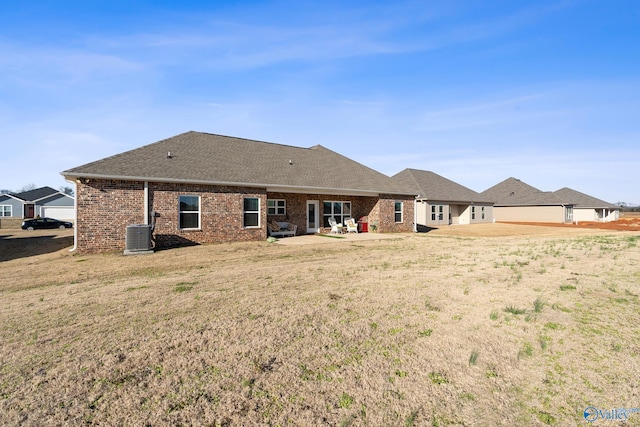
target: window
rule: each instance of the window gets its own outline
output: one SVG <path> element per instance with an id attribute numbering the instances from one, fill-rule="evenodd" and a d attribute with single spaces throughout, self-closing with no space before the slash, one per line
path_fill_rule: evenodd
<path id="1" fill-rule="evenodd" d="M 439 212 L 438 216 L 438 220 L 442 221 L 444 219 L 443 210 L 443 205 L 439 205 L 438 208 L 439 208 L 438 211 Z"/>
<path id="2" fill-rule="evenodd" d="M 402 217 L 403 203 L 401 202 L 395 202 L 394 213 L 394 218 L 396 223 L 401 223 L 403 222 Z"/>
<path id="3" fill-rule="evenodd" d="M 259 227 L 260 223 L 259 221 L 260 207 L 260 199 L 253 197 L 244 198 L 244 208 L 243 221 L 244 227 Z"/>
<path id="4" fill-rule="evenodd" d="M 284 200 L 270 199 L 271 200 L 267 200 L 267 214 L 270 215 L 286 215 L 286 201 Z"/>
<path id="5" fill-rule="evenodd" d="M 481 208 L 481 219 L 484 220 L 485 218 L 485 208 L 483 205 Z"/>
<path id="6" fill-rule="evenodd" d="M 0 217 L 11 217 L 12 215 L 12 206 L 10 205 L 0 205 Z"/>
<path id="7" fill-rule="evenodd" d="M 437 218 L 436 211 L 436 207 L 437 206 L 433 205 L 431 207 L 431 219 L 432 221 L 436 221 L 436 216 Z"/>
<path id="8" fill-rule="evenodd" d="M 476 213 L 475 206 L 472 206 L 471 209 L 471 219 L 474 220 L 476 219 Z"/>
<path id="9" fill-rule="evenodd" d="M 351 210 L 351 202 L 343 201 L 323 201 L 323 221 L 324 227 L 329 227 L 329 218 L 334 217 L 337 223 L 344 223 L 346 219 L 352 217 Z"/>
<path id="10" fill-rule="evenodd" d="M 200 229 L 200 196 L 179 196 L 179 229 Z"/>

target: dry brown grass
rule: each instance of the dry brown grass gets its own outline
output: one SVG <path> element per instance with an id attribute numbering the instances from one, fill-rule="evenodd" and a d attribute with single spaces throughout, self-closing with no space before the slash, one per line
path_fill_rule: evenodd
<path id="1" fill-rule="evenodd" d="M 200 246 L 159 252 L 148 256 L 124 257 L 119 254 L 83 256 L 60 250 L 35 256 L 6 257 L 2 264 L 0 327 L 0 425 L 113 425 L 401 425 L 582 425 L 582 411 L 589 405 L 603 408 L 640 407 L 637 373 L 640 369 L 640 300 L 640 233 L 589 232 L 560 235 L 557 228 L 542 235 L 482 237 L 481 227 L 468 227 L 464 236 L 465 227 L 450 227 L 425 234 L 405 235 L 393 240 L 353 242 L 328 239 L 332 242 L 291 247 L 263 242 Z M 640 413 L 629 416 L 628 425 L 640 425 Z"/>

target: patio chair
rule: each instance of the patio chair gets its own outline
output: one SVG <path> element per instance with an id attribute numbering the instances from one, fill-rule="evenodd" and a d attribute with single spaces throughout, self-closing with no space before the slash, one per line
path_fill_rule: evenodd
<path id="1" fill-rule="evenodd" d="M 330 226 L 331 226 L 331 230 L 330 233 L 341 234 L 342 234 L 342 231 L 343 227 L 342 223 L 337 223 L 334 217 L 330 217 L 328 221 Z"/>
<path id="2" fill-rule="evenodd" d="M 357 235 L 358 231 L 358 225 L 355 219 L 354 218 L 350 218 L 345 221 L 345 224 L 347 228 L 347 233 L 355 232 Z"/>

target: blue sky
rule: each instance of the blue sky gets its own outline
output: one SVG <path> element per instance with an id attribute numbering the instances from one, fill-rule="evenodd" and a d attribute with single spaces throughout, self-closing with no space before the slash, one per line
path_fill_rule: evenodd
<path id="1" fill-rule="evenodd" d="M 0 188 L 16 190 L 26 185 L 71 186 L 60 175 L 60 171 L 191 130 L 234 136 L 305 147 L 320 144 L 390 176 L 408 167 L 430 170 L 480 192 L 511 176 L 550 192 L 566 186 L 610 202 L 640 203 L 640 4 L 634 0 L 510 1 L 475 1 L 471 0 L 370 2 L 358 1 L 201 1 L 39 1 L 4 3 L 0 15 L 0 132 L 3 171 Z"/>

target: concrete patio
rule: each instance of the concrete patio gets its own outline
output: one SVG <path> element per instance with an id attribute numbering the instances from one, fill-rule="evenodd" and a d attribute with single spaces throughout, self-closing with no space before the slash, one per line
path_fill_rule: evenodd
<path id="1" fill-rule="evenodd" d="M 278 244 L 295 246 L 296 245 L 305 245 L 312 244 L 333 243 L 352 242 L 389 239 L 403 239 L 407 234 L 397 233 L 349 233 L 347 234 L 311 234 L 285 238 L 279 238 L 276 243 Z"/>

